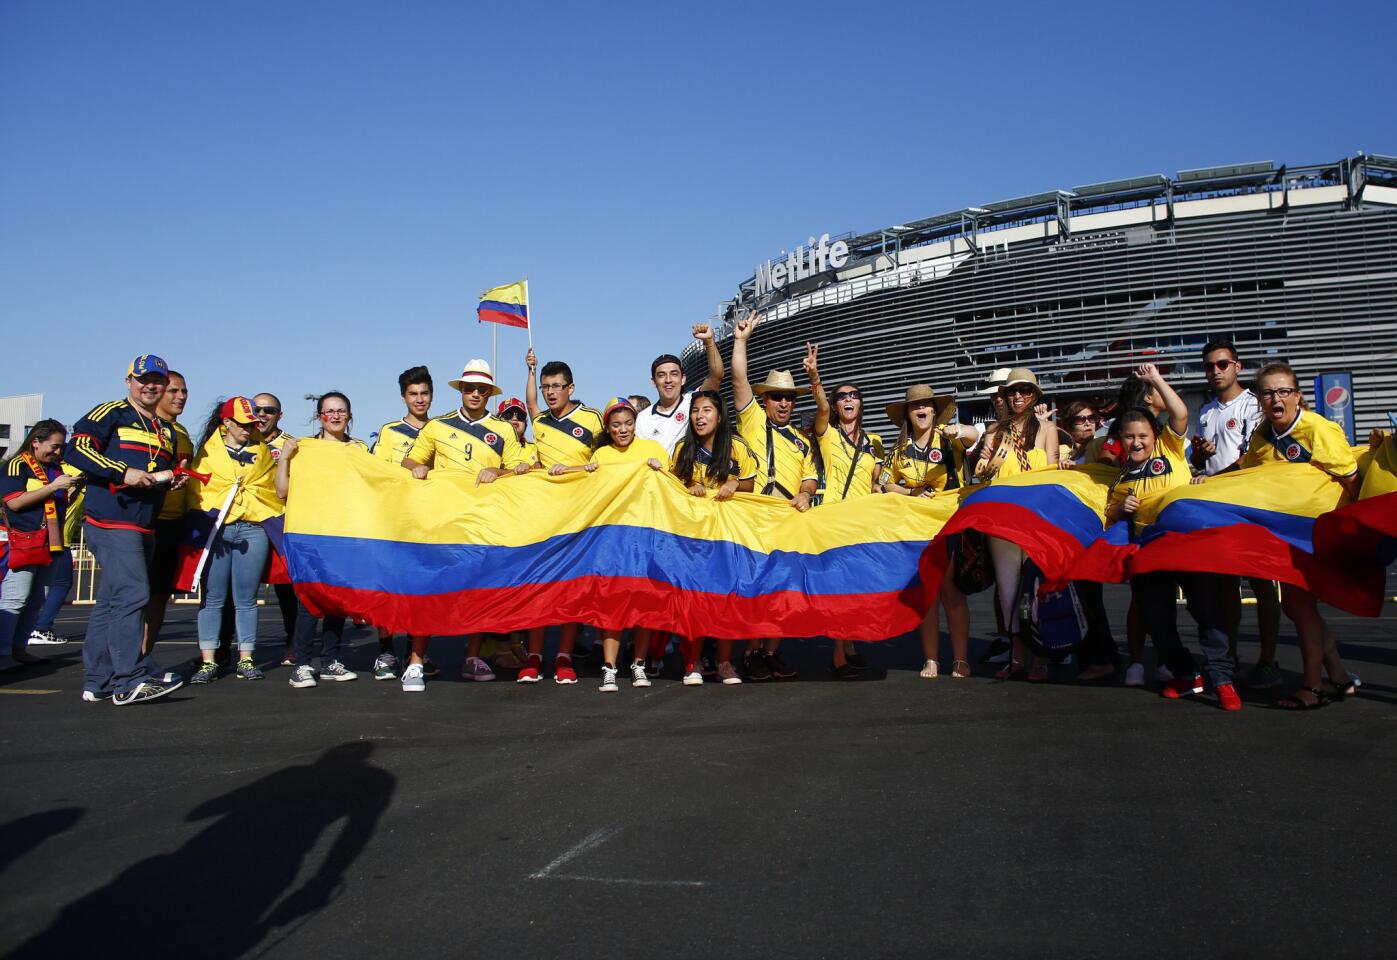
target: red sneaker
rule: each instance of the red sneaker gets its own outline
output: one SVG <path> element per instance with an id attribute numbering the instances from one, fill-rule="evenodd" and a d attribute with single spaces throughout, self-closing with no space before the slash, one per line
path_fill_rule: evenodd
<path id="1" fill-rule="evenodd" d="M 572 659 L 560 656 L 555 659 L 554 672 L 554 679 L 556 684 L 574 684 L 578 681 L 576 670 L 572 667 Z"/>
<path id="2" fill-rule="evenodd" d="M 541 655 L 530 655 L 516 677 L 516 683 L 538 683 L 541 678 Z"/>
<path id="3" fill-rule="evenodd" d="M 1242 703 L 1233 683 L 1218 685 L 1215 689 L 1219 707 L 1226 711 L 1238 711 L 1242 709 Z"/>
<path id="4" fill-rule="evenodd" d="M 1161 691 L 1161 697 L 1168 699 L 1177 699 L 1201 693 L 1204 689 L 1201 675 L 1196 674 L 1191 677 L 1176 677 L 1165 684 Z"/>

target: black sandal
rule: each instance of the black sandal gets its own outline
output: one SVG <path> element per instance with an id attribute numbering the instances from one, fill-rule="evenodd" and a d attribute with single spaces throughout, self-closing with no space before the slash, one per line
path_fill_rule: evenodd
<path id="1" fill-rule="evenodd" d="M 1274 703 L 1275 707 L 1285 710 L 1313 710 L 1328 706 L 1331 700 L 1319 687 L 1301 687 L 1290 694 L 1277 699 Z M 1299 697 L 1300 692 L 1309 692 L 1316 697 L 1316 703 L 1308 703 Z"/>

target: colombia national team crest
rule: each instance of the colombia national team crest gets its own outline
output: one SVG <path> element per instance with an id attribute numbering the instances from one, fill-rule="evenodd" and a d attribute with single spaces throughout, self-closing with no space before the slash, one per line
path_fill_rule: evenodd
<path id="1" fill-rule="evenodd" d="M 585 432 L 582 427 L 578 426 L 573 428 L 571 432 L 573 437 L 579 439 L 583 437 Z"/>
<path id="2" fill-rule="evenodd" d="M 686 418 L 684 411 L 679 411 L 676 415 L 676 423 L 684 423 Z"/>
<path id="3" fill-rule="evenodd" d="M 933 463 L 941 463 L 943 459 L 943 453 L 941 449 L 937 448 L 930 451 L 929 457 L 929 461 Z"/>
<path id="4" fill-rule="evenodd" d="M 1238 421 L 1234 418 L 1230 418 L 1226 424 L 1226 429 L 1230 431 L 1236 430 L 1238 426 Z"/>
<path id="5" fill-rule="evenodd" d="M 1293 461 L 1300 459 L 1302 451 L 1298 443 L 1293 442 L 1286 447 L 1285 454 L 1287 459 Z"/>
<path id="6" fill-rule="evenodd" d="M 496 434 L 492 432 L 486 434 L 484 439 L 487 444 L 491 445 L 495 444 L 498 438 Z"/>
<path id="7" fill-rule="evenodd" d="M 1167 470 L 1167 462 L 1161 458 L 1156 458 L 1151 461 L 1149 467 L 1149 471 L 1152 475 L 1157 476 L 1161 475 Z"/>

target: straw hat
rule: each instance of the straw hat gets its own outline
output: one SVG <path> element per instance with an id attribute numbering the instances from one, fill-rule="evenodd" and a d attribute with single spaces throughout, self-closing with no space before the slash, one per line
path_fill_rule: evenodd
<path id="1" fill-rule="evenodd" d="M 947 423 L 954 417 L 956 410 L 956 399 L 951 396 L 937 396 L 933 388 L 924 384 L 916 384 L 906 390 L 904 401 L 891 404 L 886 407 L 887 416 L 893 423 L 901 425 L 904 420 L 908 405 L 929 400 L 933 402 L 936 426 Z"/>
<path id="2" fill-rule="evenodd" d="M 473 358 L 465 366 L 460 377 L 448 381 L 448 386 L 456 390 L 461 390 L 466 384 L 483 384 L 491 388 L 490 396 L 500 395 L 502 391 L 496 384 L 489 363 L 481 358 Z"/>
<path id="3" fill-rule="evenodd" d="M 985 386 L 976 392 L 978 396 L 990 396 L 998 393 L 1001 386 L 1008 378 L 1012 368 L 997 368 L 991 374 L 985 382 Z"/>
<path id="4" fill-rule="evenodd" d="M 789 393 L 799 396 L 805 395 L 811 392 L 809 387 L 797 387 L 790 370 L 773 370 L 768 373 L 766 380 L 762 383 L 753 385 L 751 389 L 757 396 L 762 396 L 768 393 Z"/>
<path id="5" fill-rule="evenodd" d="M 1034 373 L 1028 368 L 1014 368 L 1009 370 L 1006 378 L 999 388 L 1000 392 L 1006 391 L 1012 387 L 1022 385 L 1031 386 L 1040 398 L 1043 392 Z"/>

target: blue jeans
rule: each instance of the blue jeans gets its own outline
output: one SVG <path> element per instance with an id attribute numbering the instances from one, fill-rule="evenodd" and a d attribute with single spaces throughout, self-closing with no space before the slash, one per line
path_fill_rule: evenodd
<path id="1" fill-rule="evenodd" d="M 240 653 L 249 654 L 255 649 L 258 615 L 257 594 L 269 549 L 269 541 L 261 525 L 243 520 L 226 525 L 219 531 L 206 565 L 201 606 L 198 615 L 198 638 L 201 651 L 212 651 L 218 648 L 223 609 L 229 598 L 230 588 L 235 612 L 236 635 Z"/>
<path id="2" fill-rule="evenodd" d="M 294 628 L 294 657 L 296 666 L 310 665 L 315 655 L 315 643 L 317 620 L 299 599 Z M 325 616 L 321 638 L 320 653 L 323 664 L 328 664 L 339 659 L 346 619 L 341 616 Z"/>
<path id="3" fill-rule="evenodd" d="M 56 618 L 70 591 L 73 581 L 73 556 L 71 550 L 66 549 L 58 553 L 54 554 L 50 566 L 50 581 L 47 596 L 33 629 L 43 632 L 52 631 Z"/>
<path id="4" fill-rule="evenodd" d="M 1188 603 L 1188 609 L 1199 626 L 1199 643 L 1205 657 L 1207 674 L 1215 686 L 1231 683 L 1233 665 L 1228 653 L 1228 641 L 1216 575 L 1168 572 L 1152 572 L 1133 576 L 1130 582 L 1146 632 L 1153 641 L 1160 660 L 1177 677 L 1192 677 L 1198 672 L 1194 657 L 1184 646 L 1177 631 L 1175 590 L 1182 588 Z"/>
<path id="5" fill-rule="evenodd" d="M 100 568 L 100 581 L 84 644 L 85 689 L 102 696 L 123 693 L 133 689 L 146 679 L 160 673 L 153 659 L 141 653 L 145 608 L 149 601 L 148 567 L 154 546 L 152 535 L 135 530 L 102 528 L 88 521 L 85 526 L 86 542 Z"/>
<path id="6" fill-rule="evenodd" d="M 44 601 L 52 570 L 51 564 L 8 571 L 5 575 L 0 590 L 0 657 L 9 657 L 14 652 L 24 651 Z"/>

